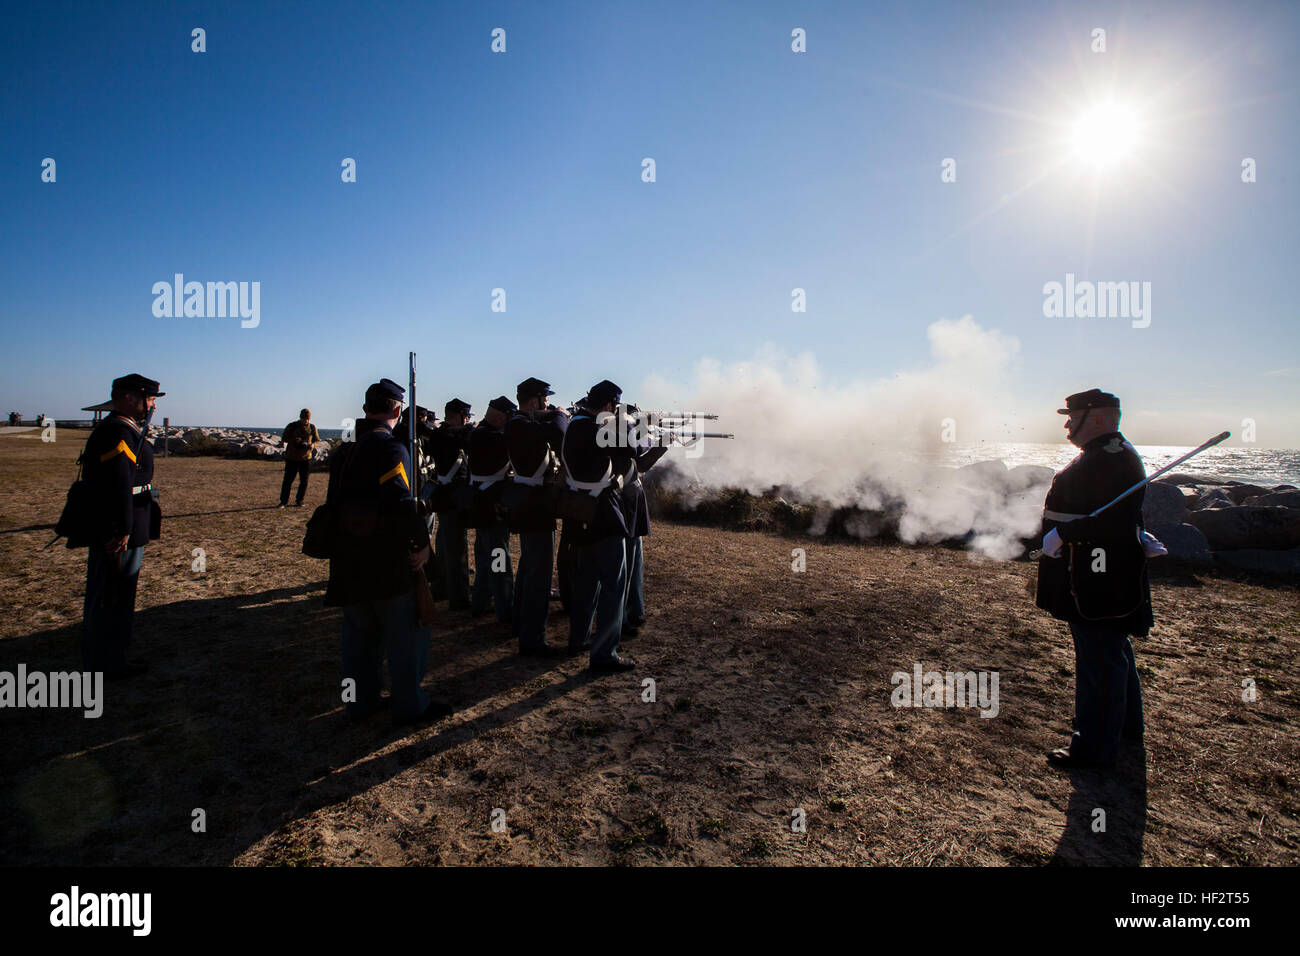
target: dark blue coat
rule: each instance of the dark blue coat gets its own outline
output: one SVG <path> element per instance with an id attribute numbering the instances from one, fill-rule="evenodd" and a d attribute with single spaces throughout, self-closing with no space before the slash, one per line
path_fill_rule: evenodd
<path id="1" fill-rule="evenodd" d="M 467 458 L 471 475 L 492 475 L 498 472 L 510 462 L 503 428 L 495 428 L 483 421 L 473 428 L 467 442 Z M 476 527 L 486 528 L 503 519 L 500 506 L 501 497 L 507 483 L 504 477 L 485 489 L 476 489 L 474 495 L 474 508 L 476 515 Z"/>
<path id="2" fill-rule="evenodd" d="M 1105 622 L 1134 635 L 1146 635 L 1154 622 L 1145 559 L 1137 534 L 1143 528 L 1142 505 L 1145 489 L 1139 490 L 1094 519 L 1085 517 L 1143 479 L 1146 473 L 1137 452 L 1118 431 L 1098 436 L 1084 445 L 1079 456 L 1054 477 L 1044 505 L 1045 511 L 1059 516 L 1080 515 L 1073 519 L 1045 515 L 1042 524 L 1043 535 L 1054 528 L 1066 544 L 1058 558 L 1039 558 L 1036 604 L 1060 620 Z M 1104 560 L 1104 572 L 1097 558 L 1098 548 Z"/>
<path id="3" fill-rule="evenodd" d="M 92 547 L 128 534 L 130 548 L 145 545 L 150 539 L 150 496 L 148 492 L 132 496 L 132 488 L 151 484 L 154 470 L 153 448 L 146 439 L 142 444 L 140 428 L 127 418 L 114 414 L 99 424 L 88 439 L 83 453 L 82 479 L 95 488 L 96 500 Z"/>
<path id="4" fill-rule="evenodd" d="M 602 428 L 591 416 L 584 414 L 573 417 L 565 433 L 562 457 L 568 474 L 580 481 L 591 482 L 599 480 L 609 467 L 612 476 L 625 477 L 650 468 L 667 449 L 655 447 L 639 452 L 626 442 L 615 442 L 602 448 L 597 440 Z M 648 509 L 645 513 L 644 531 L 638 519 L 645 502 L 643 493 L 638 504 L 634 491 L 630 501 L 612 484 L 600 494 L 596 516 L 589 525 L 578 525 L 568 520 L 565 524 L 565 536 L 577 545 L 590 544 L 610 536 L 628 537 L 648 532 Z"/>
<path id="5" fill-rule="evenodd" d="M 506 424 L 504 430 L 507 449 L 515 476 L 531 477 L 541 468 L 551 450 L 560 452 L 568 419 L 562 410 L 551 409 L 541 412 L 515 412 Z M 518 533 L 545 533 L 555 530 L 555 521 L 545 504 L 545 491 L 542 486 L 530 486 L 512 488 L 514 494 L 532 496 L 533 507 L 523 509 L 523 516 L 512 515 L 511 530 Z"/>
<path id="6" fill-rule="evenodd" d="M 407 556 L 430 545 L 425 521 L 417 514 L 411 489 L 411 458 L 403 442 L 394 437 L 387 423 L 364 419 L 357 422 L 355 442 L 343 444 L 331 459 L 327 503 L 337 506 L 341 522 L 336 555 L 330 562 L 330 577 L 325 599 L 326 606 L 338 606 L 388 599 L 411 589 L 413 584 Z"/>
<path id="7" fill-rule="evenodd" d="M 435 464 L 437 474 L 445 476 L 455 465 L 456 460 L 467 446 L 473 426 L 451 426 L 444 422 L 435 429 L 428 442 L 428 447 Z M 468 468 L 463 465 L 456 477 L 461 481 L 467 480 Z"/>
<path id="8" fill-rule="evenodd" d="M 652 447 L 635 459 L 634 479 L 623 488 L 623 496 L 626 519 L 630 537 L 643 537 L 650 534 L 650 527 L 648 501 L 640 476 L 650 469 L 667 451 L 667 447 Z"/>

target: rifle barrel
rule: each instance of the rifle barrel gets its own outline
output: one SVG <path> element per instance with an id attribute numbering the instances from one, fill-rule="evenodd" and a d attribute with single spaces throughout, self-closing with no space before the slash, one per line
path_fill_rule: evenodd
<path id="1" fill-rule="evenodd" d="M 721 417 L 717 414 L 697 412 L 642 411 L 641 415 L 652 416 L 658 421 L 671 420 L 685 420 L 694 419 L 717 420 Z"/>
<path id="2" fill-rule="evenodd" d="M 680 438 L 685 437 L 698 439 L 703 438 L 735 439 L 734 433 L 707 432 L 698 432 L 682 431 L 674 429 L 655 428 L 655 432 L 659 435 Z"/>

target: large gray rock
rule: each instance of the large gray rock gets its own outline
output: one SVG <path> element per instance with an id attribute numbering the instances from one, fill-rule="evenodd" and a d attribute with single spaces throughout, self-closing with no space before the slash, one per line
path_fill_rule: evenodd
<path id="1" fill-rule="evenodd" d="M 1146 488 L 1142 507 L 1143 519 L 1146 528 L 1159 536 L 1159 530 L 1176 528 L 1183 523 L 1187 509 L 1183 492 L 1175 485 L 1152 482 Z"/>
<path id="2" fill-rule="evenodd" d="M 1040 485 L 1049 486 L 1056 472 L 1051 467 L 1032 465 L 1020 465 L 1010 469 L 1006 474 L 1005 479 L 1007 491 L 1013 493 L 1025 491 Z"/>
<path id="3" fill-rule="evenodd" d="M 1260 496 L 1268 493 L 1270 489 L 1261 486 L 1243 483 L 1231 485 L 1225 489 L 1235 504 L 1241 504 L 1245 502 L 1247 498 Z"/>
<path id="4" fill-rule="evenodd" d="M 1224 488 L 1213 488 L 1200 495 L 1191 511 L 1199 511 L 1214 508 L 1235 507 L 1237 503 L 1233 501 L 1231 497 Z"/>
<path id="5" fill-rule="evenodd" d="M 1163 476 L 1157 481 L 1180 485 L 1222 485 L 1228 482 L 1224 479 L 1215 475 L 1192 473 L 1170 472 Z"/>
<path id="6" fill-rule="evenodd" d="M 1207 562 L 1213 559 L 1206 536 L 1193 525 L 1184 523 L 1177 526 L 1164 528 L 1157 531 L 1149 529 L 1165 546 L 1169 552 L 1169 557 L 1192 561 L 1202 561 Z"/>
<path id="7" fill-rule="evenodd" d="M 1248 506 L 1244 505 L 1230 508 L 1209 508 L 1190 512 L 1188 522 L 1201 530 L 1205 535 L 1213 551 L 1251 549 L 1284 550 L 1300 546 L 1300 510 L 1287 508 Z"/>
<path id="8" fill-rule="evenodd" d="M 1300 490 L 1274 492 L 1247 499 L 1242 503 L 1249 505 L 1262 506 L 1300 508 Z"/>
<path id="9" fill-rule="evenodd" d="M 1008 475 L 1008 468 L 1002 460 L 989 460 L 976 462 L 957 468 L 957 477 L 958 483 L 964 486 L 974 488 L 993 488 L 1007 491 Z"/>
<path id="10" fill-rule="evenodd" d="M 1219 552 L 1215 556 L 1218 561 L 1232 567 L 1247 571 L 1286 575 L 1300 575 L 1300 549 L 1281 551 L 1257 549 L 1242 549 L 1240 550 Z"/>
<path id="11" fill-rule="evenodd" d="M 166 439 L 166 446 L 168 454 L 173 454 L 184 453 L 188 445 L 185 439 L 173 436 Z M 153 446 L 156 451 L 161 451 L 163 447 L 163 439 L 161 434 L 153 441 Z"/>

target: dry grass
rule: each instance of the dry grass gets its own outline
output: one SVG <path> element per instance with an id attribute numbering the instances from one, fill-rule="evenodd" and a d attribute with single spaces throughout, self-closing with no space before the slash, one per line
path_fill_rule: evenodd
<path id="1" fill-rule="evenodd" d="M 1066 630 L 1031 606 L 1028 564 L 994 562 L 949 549 L 853 544 L 660 523 L 646 545 L 649 624 L 625 649 L 640 665 L 629 675 L 588 680 L 581 660 L 521 661 L 496 625 L 445 612 L 435 628 L 429 685 L 460 707 L 449 721 L 405 735 L 381 717 L 354 726 L 339 707 L 338 613 L 320 606 L 327 567 L 297 552 L 310 506 L 324 498 L 325 475 L 313 474 L 307 509 L 276 511 L 280 464 L 175 457 L 157 463 L 165 513 L 163 539 L 147 549 L 136 619 L 136 650 L 152 662 L 150 674 L 109 689 L 102 719 L 55 711 L 1 710 L 0 861 L 12 863 L 251 864 L 593 863 L 746 864 L 1293 864 L 1300 862 L 1297 795 L 1300 616 L 1294 586 L 1171 568 L 1155 583 L 1158 629 L 1137 647 L 1146 696 L 1149 744 L 1111 777 L 1049 770 L 1042 751 L 1065 741 L 1072 707 L 1072 655 Z M 57 444 L 0 436 L 0 575 L 9 611 L 0 624 L 0 668 L 76 669 L 85 552 L 38 548 L 49 539 L 83 436 L 63 431 Z M 993 720 L 971 711 L 893 709 L 889 675 L 918 663 L 939 670 L 998 670 L 1002 710 Z M 807 572 L 791 572 L 791 548 L 807 548 Z M 1242 678 L 1257 680 L 1259 701 L 1241 702 Z M 554 615 L 550 640 L 563 645 L 568 619 Z M 643 678 L 657 681 L 657 703 L 641 702 Z M 191 832 L 192 809 L 206 810 L 207 833 Z M 806 810 L 807 833 L 791 832 L 792 809 Z M 1107 832 L 1091 832 L 1095 807 L 1107 810 Z M 192 549 L 206 550 L 207 572 L 191 571 Z M 507 833 L 491 832 L 493 808 L 505 810 Z"/>

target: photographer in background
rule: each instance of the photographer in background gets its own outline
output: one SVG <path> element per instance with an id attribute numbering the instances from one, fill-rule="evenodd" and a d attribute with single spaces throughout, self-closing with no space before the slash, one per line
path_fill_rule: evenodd
<path id="1" fill-rule="evenodd" d="M 288 504 L 290 492 L 295 475 L 300 479 L 295 503 L 296 507 L 302 507 L 307 488 L 311 455 L 314 445 L 322 440 L 310 417 L 310 410 L 305 408 L 300 411 L 300 418 L 285 427 L 282 438 L 286 445 L 284 478 L 282 482 L 279 507 L 284 509 Z"/>

